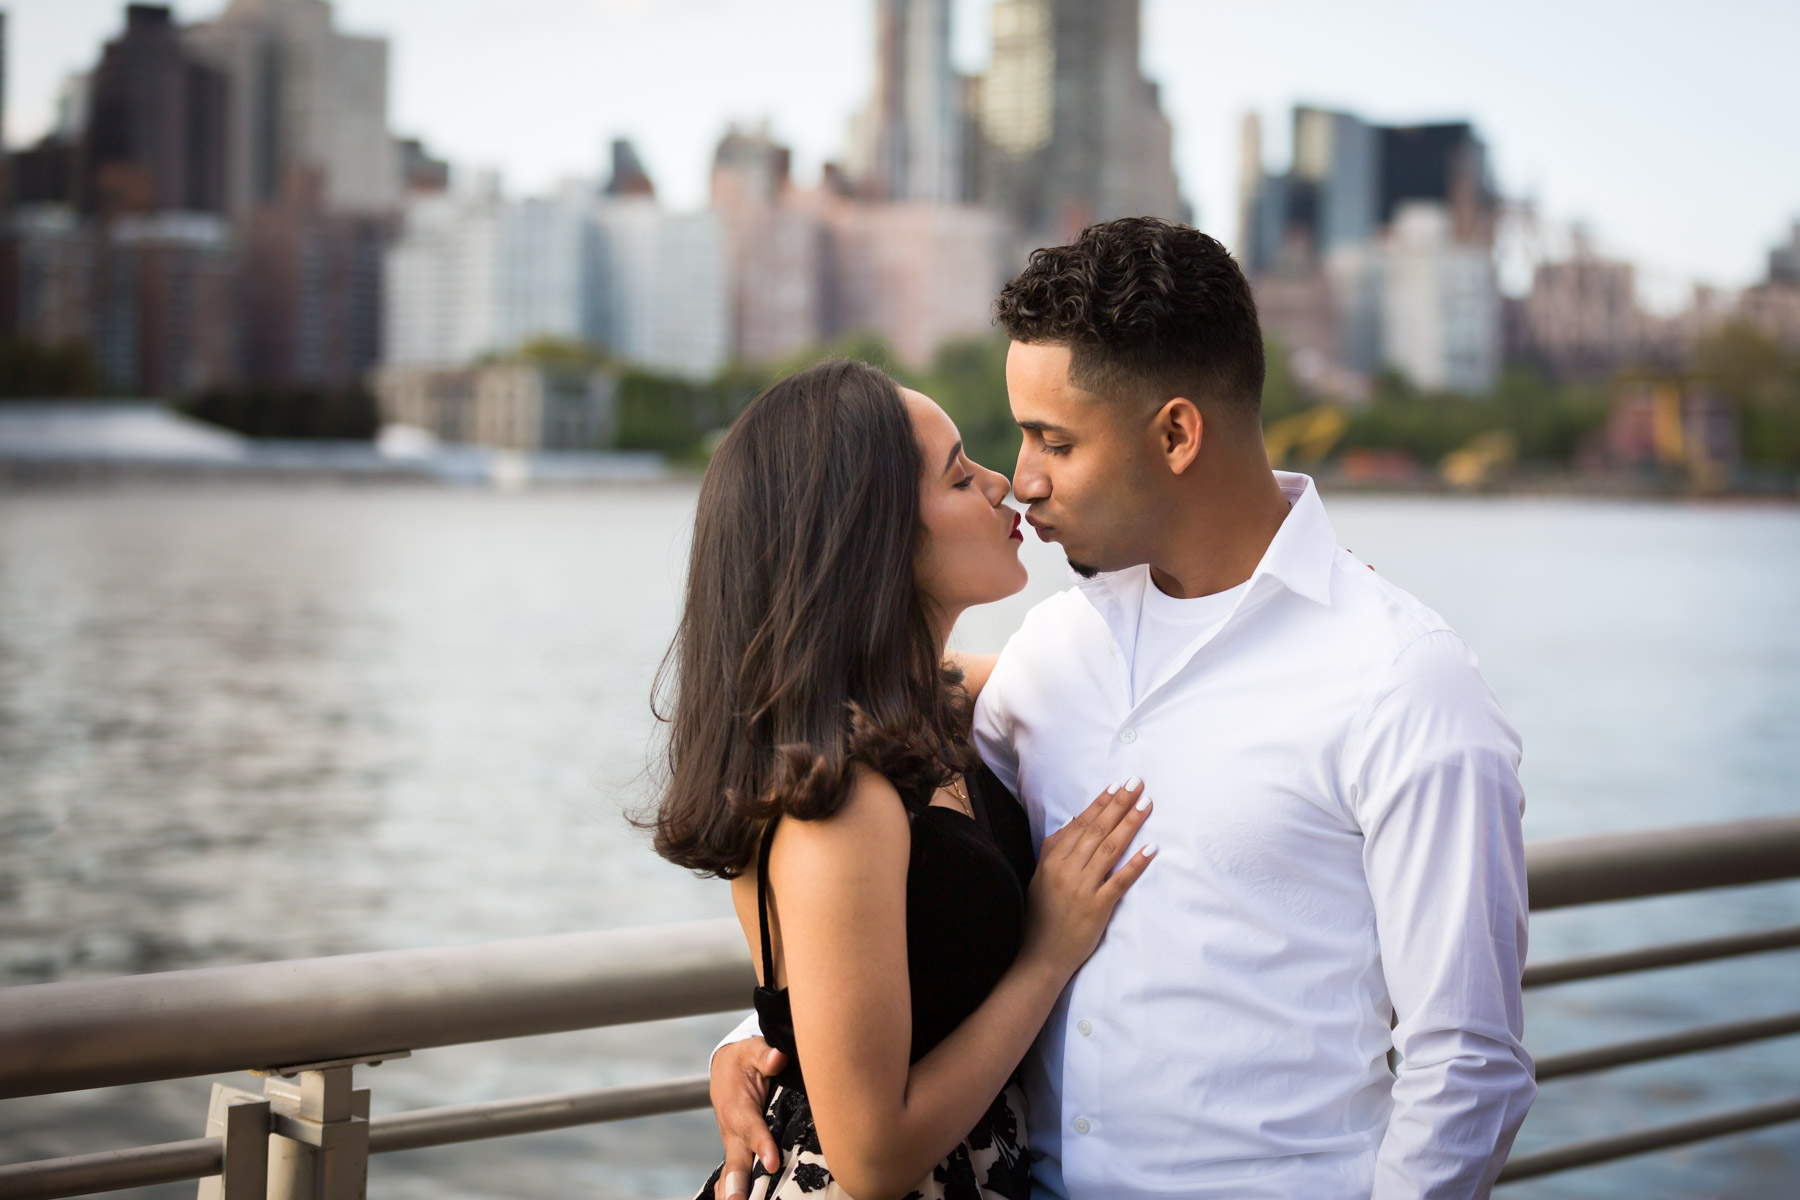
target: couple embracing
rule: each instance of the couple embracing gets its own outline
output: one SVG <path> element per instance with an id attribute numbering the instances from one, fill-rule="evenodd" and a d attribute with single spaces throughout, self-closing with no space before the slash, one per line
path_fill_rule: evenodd
<path id="1" fill-rule="evenodd" d="M 1439 616 L 1340 549 L 1312 480 L 1270 470 L 1261 440 L 1262 337 L 1249 284 L 1220 243 L 1184 225 L 1130 218 L 1089 228 L 1071 245 L 1040 250 L 1000 296 L 1009 402 L 1024 439 L 1012 480 L 969 459 L 951 419 L 929 399 L 858 363 L 830 362 L 777 382 L 748 407 L 721 443 L 702 484 L 674 665 L 667 789 L 654 814 L 658 852 L 692 870 L 726 878 L 758 972 L 754 1015 L 714 1054 L 712 1094 L 726 1156 L 701 1196 L 1125 1200 L 1447 1200 L 1486 1196 L 1536 1090 L 1520 1037 L 1527 921 L 1518 740 L 1464 644 Z M 1078 582 L 1033 609 L 997 659 L 946 652 L 957 616 L 1025 586 L 1011 492 L 1039 536 L 1062 545 Z"/>

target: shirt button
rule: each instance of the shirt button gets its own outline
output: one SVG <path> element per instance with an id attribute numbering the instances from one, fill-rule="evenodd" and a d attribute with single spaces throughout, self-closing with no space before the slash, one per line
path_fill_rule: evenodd
<path id="1" fill-rule="evenodd" d="M 1084 1019 L 1078 1022 L 1077 1028 L 1080 1034 L 1084 1036 L 1092 1035 L 1092 1026 L 1090 1021 Z"/>
<path id="2" fill-rule="evenodd" d="M 1074 1122 L 1073 1127 L 1078 1134 L 1087 1134 L 1091 1128 L 1090 1122 L 1084 1117 L 1079 1117 Z"/>
<path id="3" fill-rule="evenodd" d="M 1128 744 L 1136 741 L 1137 734 L 1134 728 L 1128 727 L 1120 732 L 1119 737 L 1121 741 Z"/>

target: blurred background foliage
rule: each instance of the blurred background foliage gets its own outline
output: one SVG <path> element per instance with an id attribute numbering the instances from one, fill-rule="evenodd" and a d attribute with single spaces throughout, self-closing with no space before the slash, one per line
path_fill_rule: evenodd
<path id="1" fill-rule="evenodd" d="M 99 371 L 87 346 L 79 342 L 47 344 L 24 339 L 0 339 L 0 398 L 63 399 L 103 395 Z"/>
<path id="2" fill-rule="evenodd" d="M 376 398 L 364 389 L 319 389 L 250 386 L 208 391 L 177 402 L 174 407 L 184 414 L 249 437 L 276 440 L 331 441 L 373 439 L 379 430 L 380 418 Z"/>
<path id="3" fill-rule="evenodd" d="M 936 400 L 956 422 L 975 461 L 1011 473 L 1020 441 L 1007 404 L 1004 336 L 947 342 L 924 371 L 905 368 L 879 336 L 862 332 L 770 364 L 732 364 L 711 379 L 696 381 L 620 363 L 585 342 L 538 339 L 500 357 L 574 370 L 610 369 L 619 375 L 617 449 L 656 451 L 679 463 L 702 466 L 718 436 L 759 392 L 777 379 L 830 357 L 847 357 L 869 362 Z M 1608 422 L 1615 391 L 1613 382 L 1558 382 L 1522 366 L 1509 369 L 1490 393 L 1475 397 L 1421 392 L 1394 372 L 1378 376 L 1367 401 L 1342 405 L 1312 393 L 1298 380 L 1285 347 L 1270 341 L 1263 406 L 1266 429 L 1310 413 L 1331 419 L 1311 422 L 1315 454 L 1302 453 L 1294 465 L 1310 469 L 1362 451 L 1394 455 L 1427 467 L 1491 434 L 1506 433 L 1519 461 L 1551 468 L 1571 467 Z M 1786 348 L 1746 324 L 1726 324 L 1701 339 L 1683 381 L 1708 383 L 1729 400 L 1736 412 L 1745 463 L 1759 468 L 1800 469 L 1800 349 Z M 378 431 L 375 399 L 365 390 L 239 388 L 177 399 L 174 406 L 192 416 L 254 438 L 369 439 Z M 86 347 L 0 341 L 0 399 L 75 399 L 109 394 L 101 374 Z"/>

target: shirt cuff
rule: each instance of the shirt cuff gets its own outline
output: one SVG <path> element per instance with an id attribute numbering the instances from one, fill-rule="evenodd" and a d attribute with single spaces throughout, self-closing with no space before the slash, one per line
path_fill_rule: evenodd
<path id="1" fill-rule="evenodd" d="M 753 1037 L 760 1037 L 762 1033 L 757 1015 L 753 1010 L 729 1033 L 714 1048 L 709 1057 L 709 1072 L 712 1059 L 725 1047 Z"/>

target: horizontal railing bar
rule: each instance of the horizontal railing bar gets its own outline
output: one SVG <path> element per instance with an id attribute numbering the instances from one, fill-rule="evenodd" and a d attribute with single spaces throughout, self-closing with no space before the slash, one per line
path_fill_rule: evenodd
<path id="1" fill-rule="evenodd" d="M 369 1153 L 385 1153 L 706 1108 L 710 1105 L 708 1076 L 702 1075 L 643 1085 L 629 1085 L 406 1112 L 371 1118 Z"/>
<path id="2" fill-rule="evenodd" d="M 290 1065 L 740 1009 L 754 979 L 736 921 L 722 920 L 444 947 L 21 986 L 0 990 L 0 1098 Z M 1534 910 L 1800 876 L 1800 816 L 1653 832 L 1530 843 L 1527 856 Z"/>
<path id="3" fill-rule="evenodd" d="M 707 1108 L 710 1104 L 708 1076 L 701 1075 L 647 1084 L 635 1084 L 381 1115 L 369 1121 L 369 1154 L 380 1154 Z M 191 1180 L 218 1174 L 222 1168 L 222 1141 L 215 1137 L 0 1166 L 0 1197 L 21 1200 L 84 1195 L 154 1184 Z"/>
<path id="4" fill-rule="evenodd" d="M 256 1069 L 743 1009 L 755 979 L 737 921 L 728 919 L 465 945 L 21 986 L 0 990 L 0 1098 Z"/>
<path id="5" fill-rule="evenodd" d="M 1534 911 L 1800 877 L 1800 817 L 1777 817 L 1703 826 L 1535 841 L 1526 846 L 1530 907 Z"/>
<path id="6" fill-rule="evenodd" d="M 1500 1173 L 1497 1182 L 1503 1184 L 1740 1133 L 1800 1120 L 1800 1098 L 1607 1138 L 1596 1139 L 1510 1159 Z"/>
<path id="7" fill-rule="evenodd" d="M 1563 983 L 1800 947 L 1800 924 L 1771 930 L 1654 946 L 1607 954 L 1572 958 L 1526 966 L 1522 985 L 1527 989 Z"/>
<path id="8" fill-rule="evenodd" d="M 221 1172 L 224 1142 L 219 1138 L 196 1139 L 0 1166 L 0 1196 L 12 1200 L 44 1200 L 198 1179 Z"/>
<path id="9" fill-rule="evenodd" d="M 1536 1065 L 1536 1077 L 1539 1082 L 1621 1066 L 1800 1033 L 1800 1011 L 1767 1018 L 1727 1023 L 1694 1029 L 1675 1034 L 1628 1042 L 1539 1059 Z"/>

